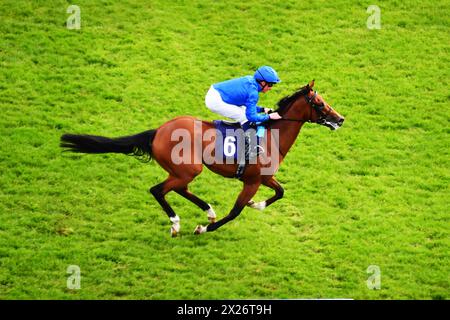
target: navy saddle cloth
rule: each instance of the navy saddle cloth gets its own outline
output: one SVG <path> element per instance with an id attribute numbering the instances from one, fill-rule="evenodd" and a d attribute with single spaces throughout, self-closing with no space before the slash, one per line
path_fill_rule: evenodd
<path id="1" fill-rule="evenodd" d="M 259 150 L 258 146 L 260 142 L 260 138 L 256 134 L 256 125 L 251 122 L 247 122 L 242 125 L 237 122 L 230 122 L 222 120 L 213 120 L 217 131 L 216 148 L 216 157 L 222 157 L 222 159 L 235 160 L 241 161 L 245 155 L 245 141 L 246 143 L 245 135 L 249 136 L 246 142 L 250 142 L 250 146 L 251 150 Z"/>

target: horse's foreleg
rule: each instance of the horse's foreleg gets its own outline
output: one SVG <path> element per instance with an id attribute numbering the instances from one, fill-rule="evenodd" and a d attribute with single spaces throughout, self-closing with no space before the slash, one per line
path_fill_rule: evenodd
<path id="1" fill-rule="evenodd" d="M 284 190 L 283 188 L 276 179 L 273 176 L 268 179 L 263 179 L 262 184 L 274 190 L 275 190 L 275 195 L 267 200 L 259 202 L 255 202 L 251 199 L 248 203 L 247 206 L 258 210 L 262 210 L 276 201 L 282 198 L 284 194 Z"/>
<path id="2" fill-rule="evenodd" d="M 245 184 L 243 189 L 239 195 L 235 204 L 233 208 L 227 216 L 220 220 L 214 223 L 210 224 L 206 227 L 199 225 L 196 229 L 194 233 L 197 234 L 203 233 L 207 231 L 210 232 L 215 230 L 223 225 L 228 222 L 236 218 L 241 212 L 250 199 L 252 198 L 257 191 L 260 185 L 260 182 L 249 184 Z"/>
<path id="3" fill-rule="evenodd" d="M 196 205 L 201 209 L 207 213 L 207 216 L 210 223 L 214 223 L 216 219 L 216 215 L 214 211 L 210 205 L 189 191 L 187 187 L 186 188 L 179 190 L 175 190 L 176 192 Z"/>

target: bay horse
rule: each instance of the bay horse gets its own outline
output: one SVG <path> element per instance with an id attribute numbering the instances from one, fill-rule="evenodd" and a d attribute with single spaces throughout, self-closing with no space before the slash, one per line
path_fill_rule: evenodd
<path id="1" fill-rule="evenodd" d="M 268 149 L 252 164 L 247 164 L 240 179 L 243 183 L 243 188 L 229 214 L 220 220 L 216 221 L 216 214 L 211 206 L 188 190 L 188 185 L 195 177 L 201 173 L 204 165 L 214 172 L 222 176 L 231 178 L 235 176 L 238 165 L 234 163 L 217 163 L 213 161 L 207 161 L 204 150 L 213 148 L 211 142 L 217 137 L 212 137 L 208 140 L 202 136 L 204 132 L 216 132 L 213 122 L 201 121 L 189 116 L 178 117 L 165 123 L 155 130 L 149 130 L 135 135 L 116 138 L 108 138 L 99 136 L 87 135 L 64 134 L 61 138 L 61 146 L 67 151 L 86 153 L 119 153 L 152 157 L 169 175 L 166 180 L 150 188 L 150 192 L 165 211 L 172 223 L 171 234 L 174 238 L 180 231 L 180 218 L 165 199 L 167 192 L 174 191 L 190 201 L 207 213 L 209 222 L 207 226 L 198 225 L 193 233 L 198 234 L 206 232 L 211 232 L 237 217 L 246 205 L 255 209 L 262 210 L 283 197 L 284 190 L 274 176 L 283 160 L 292 146 L 305 122 L 315 123 L 326 126 L 333 130 L 338 129 L 344 123 L 344 117 L 337 112 L 314 90 L 314 79 L 293 94 L 285 97 L 278 102 L 277 112 L 283 117 L 279 120 L 269 120 L 264 138 Z M 173 141 L 173 132 L 180 129 L 190 134 L 189 150 L 179 155 L 189 157 L 191 161 L 179 163 L 174 159 L 172 150 L 177 147 L 178 141 Z M 261 184 L 275 190 L 275 195 L 264 201 L 256 203 L 252 200 Z M 276 156 L 277 162 L 272 164 L 268 157 Z M 199 123 L 202 130 L 194 130 Z M 280 139 L 273 139 L 275 131 Z"/>

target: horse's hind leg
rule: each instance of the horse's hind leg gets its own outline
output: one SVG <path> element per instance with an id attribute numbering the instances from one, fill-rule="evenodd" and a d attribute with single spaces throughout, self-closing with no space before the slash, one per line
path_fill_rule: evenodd
<path id="1" fill-rule="evenodd" d="M 180 219 L 179 217 L 165 199 L 165 195 L 172 190 L 180 190 L 186 188 L 187 184 L 193 179 L 188 179 L 188 180 L 170 176 L 163 182 L 150 188 L 150 192 L 155 198 L 169 217 L 172 223 L 171 232 L 172 237 L 175 237 L 180 231 Z"/>
<path id="2" fill-rule="evenodd" d="M 196 205 L 201 209 L 204 211 L 206 211 L 208 219 L 210 223 L 214 223 L 216 220 L 216 215 L 214 211 L 210 205 L 189 191 L 187 187 L 186 188 L 179 190 L 175 190 L 176 192 Z"/>

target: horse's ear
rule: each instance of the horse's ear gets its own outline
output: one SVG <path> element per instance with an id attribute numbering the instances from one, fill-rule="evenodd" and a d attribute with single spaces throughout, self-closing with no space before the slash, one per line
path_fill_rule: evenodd
<path id="1" fill-rule="evenodd" d="M 309 82 L 308 87 L 312 89 L 314 86 L 315 82 L 314 78 L 313 80 Z"/>

